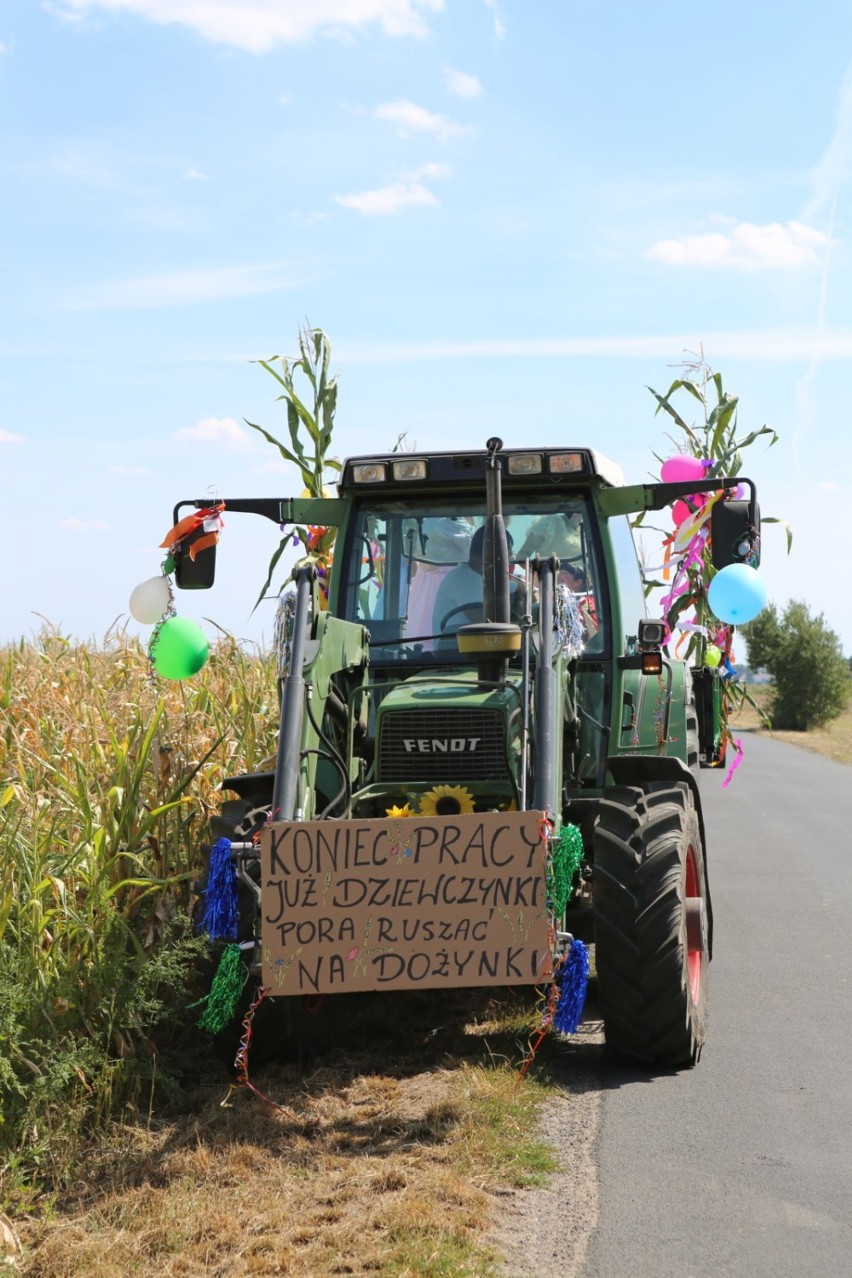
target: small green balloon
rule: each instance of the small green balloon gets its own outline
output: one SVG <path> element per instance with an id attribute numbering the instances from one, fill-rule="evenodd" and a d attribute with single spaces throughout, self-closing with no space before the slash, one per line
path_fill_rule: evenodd
<path id="1" fill-rule="evenodd" d="M 718 667 L 722 659 L 722 653 L 718 646 L 711 644 L 706 647 L 704 658 L 704 665 L 710 668 L 714 668 Z"/>
<path id="2" fill-rule="evenodd" d="M 208 657 L 209 647 L 206 637 L 198 624 L 191 619 L 175 616 L 169 618 L 161 625 L 152 642 L 149 652 L 155 671 L 164 678 L 175 680 L 183 680 L 197 673 L 204 665 Z"/>

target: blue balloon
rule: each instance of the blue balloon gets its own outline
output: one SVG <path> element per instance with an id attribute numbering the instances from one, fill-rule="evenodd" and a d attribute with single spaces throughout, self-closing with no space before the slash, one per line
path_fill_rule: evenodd
<path id="1" fill-rule="evenodd" d="M 711 581 L 708 591 L 708 600 L 713 613 L 720 621 L 734 625 L 743 625 L 754 619 L 767 604 L 767 588 L 757 571 L 745 563 L 736 563 L 722 568 Z"/>

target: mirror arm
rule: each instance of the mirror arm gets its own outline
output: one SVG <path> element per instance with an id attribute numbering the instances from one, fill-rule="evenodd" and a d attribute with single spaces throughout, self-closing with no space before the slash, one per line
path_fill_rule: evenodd
<path id="1" fill-rule="evenodd" d="M 598 493 L 598 501 L 605 516 L 661 510 L 677 499 L 687 497 L 694 493 L 712 491 L 720 489 L 735 489 L 740 483 L 749 487 L 749 515 L 754 520 L 756 509 L 756 488 L 752 480 L 743 476 L 729 477 L 718 477 L 698 481 L 692 480 L 653 484 L 647 484 L 608 488 L 602 488 Z"/>

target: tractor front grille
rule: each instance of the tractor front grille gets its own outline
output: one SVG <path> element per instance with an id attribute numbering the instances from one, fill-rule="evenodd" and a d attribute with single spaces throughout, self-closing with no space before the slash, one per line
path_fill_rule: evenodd
<path id="1" fill-rule="evenodd" d="M 505 736 L 506 720 L 502 713 L 489 710 L 457 708 L 436 709 L 388 711 L 382 718 L 380 731 L 378 781 L 450 781 L 462 784 L 470 780 L 501 780 L 509 776 Z"/>

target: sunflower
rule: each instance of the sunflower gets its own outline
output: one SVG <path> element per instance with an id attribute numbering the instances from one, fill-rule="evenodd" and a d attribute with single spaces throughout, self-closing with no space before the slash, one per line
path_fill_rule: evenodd
<path id="1" fill-rule="evenodd" d="M 421 815 L 454 815 L 462 813 L 472 813 L 474 809 L 473 794 L 464 786 L 438 785 L 427 791 L 420 798 L 419 811 Z"/>
<path id="2" fill-rule="evenodd" d="M 413 817 L 415 813 L 408 802 L 401 806 L 397 805 L 393 805 L 386 810 L 386 815 L 391 818 L 408 818 Z"/>

